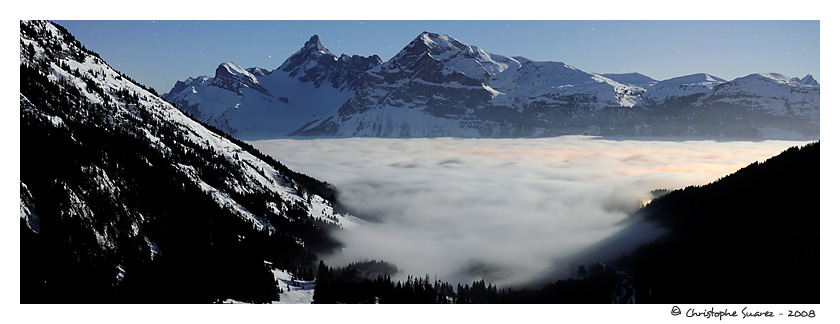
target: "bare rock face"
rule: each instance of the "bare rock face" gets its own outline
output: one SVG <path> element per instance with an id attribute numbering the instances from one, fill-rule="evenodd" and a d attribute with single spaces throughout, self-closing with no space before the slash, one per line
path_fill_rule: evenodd
<path id="1" fill-rule="evenodd" d="M 312 82 L 316 87 L 320 87 L 325 83 L 337 89 L 345 89 L 350 88 L 363 72 L 381 63 L 381 59 L 377 56 L 364 57 L 356 55 L 350 56 L 343 54 L 338 58 L 320 43 L 320 38 L 314 34 L 305 44 L 303 48 L 288 58 L 278 69 L 287 73 L 291 77 L 304 82 Z"/>

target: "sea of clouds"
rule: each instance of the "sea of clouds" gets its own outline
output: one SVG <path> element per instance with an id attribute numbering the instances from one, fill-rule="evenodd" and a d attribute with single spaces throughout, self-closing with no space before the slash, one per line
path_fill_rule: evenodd
<path id="1" fill-rule="evenodd" d="M 778 141 L 677 141 L 610 139 L 582 136 L 564 136 L 555 138 L 505 139 L 421 138 L 415 139 L 352 138 L 342 139 L 284 139 L 249 142 L 294 170 L 333 184 L 339 189 L 339 201 L 367 224 L 333 233 L 345 246 L 340 253 L 323 257 L 330 266 L 341 266 L 361 260 L 384 260 L 394 263 L 405 275 L 420 276 L 429 275 L 454 283 L 484 279 L 500 286 L 517 285 L 549 278 L 559 279 L 585 260 L 580 254 L 629 226 L 639 229 L 621 238 L 625 243 L 612 244 L 616 256 L 663 233 L 652 226 L 627 219 L 629 214 L 651 199 L 650 191 L 659 188 L 672 189 L 705 184 L 757 161 L 762 161 L 802 142 Z"/>

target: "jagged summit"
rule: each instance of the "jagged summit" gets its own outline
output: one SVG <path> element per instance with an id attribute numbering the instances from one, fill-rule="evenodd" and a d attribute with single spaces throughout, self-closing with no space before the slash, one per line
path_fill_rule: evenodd
<path id="1" fill-rule="evenodd" d="M 320 37 L 316 34 L 315 33 L 304 45 L 304 49 L 312 49 L 320 53 L 325 54 L 332 55 L 334 56 L 327 48 L 322 45 L 320 41 Z"/>
<path id="2" fill-rule="evenodd" d="M 317 45 L 321 45 L 320 41 L 320 37 L 316 34 L 310 37 L 310 38 L 305 44 L 305 46 Z"/>
<path id="3" fill-rule="evenodd" d="M 799 78 L 799 83 L 803 85 L 814 86 L 818 87 L 820 86 L 819 82 L 817 82 L 811 74 L 807 74 L 804 78 L 800 79 Z"/>
<path id="4" fill-rule="evenodd" d="M 298 73 L 293 71 L 297 69 L 302 68 L 304 64 L 311 61 L 325 63 L 330 60 L 335 61 L 339 59 L 321 44 L 319 36 L 314 34 L 304 45 L 302 48 L 288 58 L 277 70 L 281 70 L 287 72 Z"/>
<path id="5" fill-rule="evenodd" d="M 376 65 L 381 64 L 381 59 L 375 55 L 364 57 L 356 55 L 350 56 L 343 54 L 339 58 L 321 44 L 320 39 L 318 35 L 313 35 L 304 45 L 301 49 L 287 59 L 277 70 L 288 73 L 291 77 L 299 79 L 304 82 L 314 82 L 319 88 L 321 83 L 327 79 L 336 87 L 347 86 L 338 84 L 349 79 L 345 76 L 338 76 L 334 73 L 342 74 L 344 70 L 353 71 L 353 73 L 360 73 Z"/>

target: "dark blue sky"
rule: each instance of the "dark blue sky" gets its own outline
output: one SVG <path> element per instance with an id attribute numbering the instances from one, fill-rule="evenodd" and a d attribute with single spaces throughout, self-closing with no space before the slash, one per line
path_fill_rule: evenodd
<path id="1" fill-rule="evenodd" d="M 792 77 L 802 77 L 809 73 L 820 81 L 820 21 L 736 21 L 597 21 L 470 20 L 424 21 L 343 20 L 271 21 L 177 21 L 125 20 L 109 21 L 57 20 L 88 48 L 97 52 L 114 68 L 163 93 L 169 90 L 176 81 L 192 76 L 212 75 L 219 63 L 233 62 L 245 68 L 256 66 L 273 70 L 298 49 L 314 34 L 318 34 L 323 44 L 335 54 L 379 55 L 383 60 L 388 60 L 423 31 L 446 34 L 495 54 L 526 57 L 533 60 L 561 61 L 588 72 L 605 73 L 638 72 L 659 80 L 695 73 L 704 72 L 729 80 L 755 72 L 776 72 Z"/>

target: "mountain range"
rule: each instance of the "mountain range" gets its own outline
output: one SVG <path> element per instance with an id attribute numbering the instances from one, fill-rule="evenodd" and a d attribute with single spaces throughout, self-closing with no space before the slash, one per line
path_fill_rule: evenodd
<path id="1" fill-rule="evenodd" d="M 336 56 L 322 45 L 317 34 L 273 72 L 260 68 L 244 69 L 231 62 L 221 64 L 213 77 L 205 76 L 179 81 L 163 98 L 200 120 L 246 140 L 292 136 L 344 137 L 361 136 L 384 137 L 537 137 L 573 134 L 597 135 L 760 138 L 771 139 L 813 139 L 819 137 L 819 85 L 810 74 L 800 79 L 773 73 L 756 73 L 728 81 L 703 72 L 659 81 L 638 73 L 602 74 L 587 72 L 562 62 L 543 62 L 494 54 L 446 35 L 423 32 L 385 63 L 377 56 Z"/>

